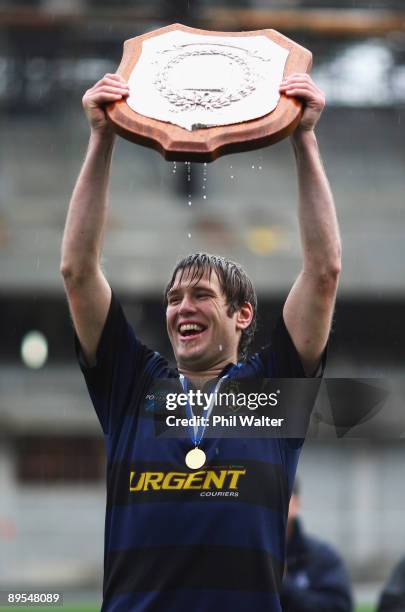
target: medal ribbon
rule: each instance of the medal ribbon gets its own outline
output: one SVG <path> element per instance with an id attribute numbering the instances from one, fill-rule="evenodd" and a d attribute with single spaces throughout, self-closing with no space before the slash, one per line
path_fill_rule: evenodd
<path id="1" fill-rule="evenodd" d="M 195 447 L 198 447 L 204 435 L 207 420 L 211 413 L 213 408 L 217 393 L 223 381 L 230 376 L 226 374 L 218 380 L 211 395 L 208 403 L 203 410 L 204 424 L 196 425 L 193 428 L 190 424 L 189 427 L 190 437 Z M 179 376 L 182 387 L 185 394 L 188 395 L 189 385 L 188 381 L 182 373 Z M 186 409 L 186 415 L 188 419 L 190 419 L 195 416 L 187 396 Z"/>

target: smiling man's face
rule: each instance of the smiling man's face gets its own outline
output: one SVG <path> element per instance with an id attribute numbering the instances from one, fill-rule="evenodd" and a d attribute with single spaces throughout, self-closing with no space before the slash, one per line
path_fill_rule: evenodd
<path id="1" fill-rule="evenodd" d="M 213 269 L 210 278 L 208 273 L 203 275 L 201 279 L 192 280 L 192 270 L 184 270 L 182 279 L 180 270 L 177 274 L 174 283 L 167 296 L 167 309 L 166 313 L 167 329 L 179 369 L 197 372 L 202 372 L 225 365 L 230 362 L 236 362 L 239 342 L 242 328 L 245 324 L 241 320 L 241 310 L 229 315 L 229 308 L 216 273 Z"/>

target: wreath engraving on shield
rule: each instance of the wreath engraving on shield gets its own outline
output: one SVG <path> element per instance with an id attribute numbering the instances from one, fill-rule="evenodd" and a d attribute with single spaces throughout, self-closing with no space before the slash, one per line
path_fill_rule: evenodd
<path id="1" fill-rule="evenodd" d="M 200 107 L 206 110 L 211 110 L 225 107 L 249 95 L 256 90 L 256 83 L 261 75 L 255 72 L 243 56 L 244 55 L 263 62 L 270 62 L 270 59 L 262 56 L 257 52 L 251 52 L 240 47 L 220 44 L 193 43 L 181 45 L 180 53 L 174 55 L 160 71 L 155 79 L 154 84 L 159 93 L 172 105 L 171 112 L 188 111 L 193 111 Z M 205 57 L 213 58 L 219 56 L 225 58 L 230 62 L 238 66 L 241 73 L 242 79 L 233 89 L 224 87 L 219 88 L 195 87 L 174 88 L 170 86 L 170 72 L 182 62 L 187 59 L 195 57 Z M 161 51 L 160 54 L 168 54 L 179 51 L 177 46 L 170 50 Z"/>

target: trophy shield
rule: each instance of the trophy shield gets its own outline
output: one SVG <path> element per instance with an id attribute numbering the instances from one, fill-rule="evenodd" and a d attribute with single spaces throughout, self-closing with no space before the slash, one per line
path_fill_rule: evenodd
<path id="1" fill-rule="evenodd" d="M 309 72 L 312 65 L 312 53 L 274 30 L 262 30 L 246 32 L 218 32 L 201 30 L 178 24 L 174 24 L 125 41 L 123 57 L 117 72 L 127 80 L 130 90 L 129 98 L 107 105 L 107 115 L 117 133 L 129 140 L 158 150 L 167 160 L 180 161 L 209 162 L 225 154 L 256 149 L 275 143 L 289 135 L 295 128 L 300 120 L 302 105 L 300 101 L 279 94 L 279 84 L 284 77 L 296 72 Z"/>

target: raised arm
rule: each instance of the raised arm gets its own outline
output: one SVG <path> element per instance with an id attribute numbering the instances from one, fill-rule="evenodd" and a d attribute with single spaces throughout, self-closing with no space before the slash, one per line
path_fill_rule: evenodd
<path id="1" fill-rule="evenodd" d="M 62 244 L 61 273 L 63 278 L 73 322 L 87 361 L 89 365 L 94 364 L 98 343 L 108 312 L 111 296 L 111 290 L 100 266 L 100 259 L 107 212 L 107 196 L 112 156 L 115 136 L 107 120 L 104 109 L 105 104 L 121 99 L 129 93 L 128 86 L 121 76 L 114 74 L 107 74 L 83 95 L 83 105 L 90 127 L 90 137 L 87 153 L 73 192 L 69 207 Z"/>
<path id="2" fill-rule="evenodd" d="M 341 264 L 341 247 L 338 224 L 331 190 L 322 163 L 314 130 L 325 105 L 324 95 L 307 74 L 294 74 L 281 83 L 280 92 L 285 95 L 300 98 L 305 104 L 301 122 L 291 137 L 297 165 L 299 196 L 298 212 L 303 256 L 303 267 L 288 296 L 283 311 L 284 321 L 303 363 L 306 373 L 310 376 L 317 367 L 328 338 L 330 330 Z"/>

